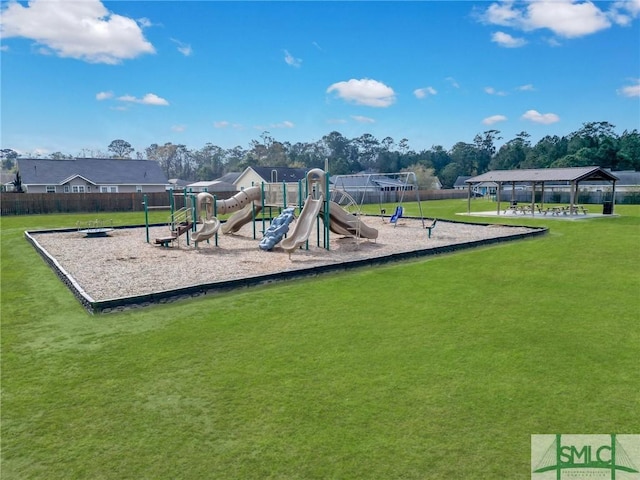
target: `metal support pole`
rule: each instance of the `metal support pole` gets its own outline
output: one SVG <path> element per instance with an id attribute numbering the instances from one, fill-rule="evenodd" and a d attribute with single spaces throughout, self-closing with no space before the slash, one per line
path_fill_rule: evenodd
<path id="1" fill-rule="evenodd" d="M 145 216 L 146 236 L 146 243 L 150 243 L 149 231 L 148 210 L 148 203 L 147 196 L 146 193 L 143 197 L 143 201 Z"/>
<path id="2" fill-rule="evenodd" d="M 329 172 L 325 171 L 325 186 L 324 193 L 325 191 L 323 206 L 325 210 L 325 217 L 327 220 L 325 223 L 325 229 L 326 249 L 330 251 L 330 216 L 329 193 Z"/>
<path id="3" fill-rule="evenodd" d="M 217 196 L 215 195 L 213 195 L 213 216 L 214 218 L 217 217 Z M 218 234 L 216 231 L 215 236 L 215 245 L 217 248 L 218 244 Z"/>

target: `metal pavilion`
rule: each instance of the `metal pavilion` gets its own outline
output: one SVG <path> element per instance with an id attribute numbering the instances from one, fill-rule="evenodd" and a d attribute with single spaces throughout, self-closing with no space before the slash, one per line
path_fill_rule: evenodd
<path id="1" fill-rule="evenodd" d="M 534 215 L 536 204 L 535 199 L 538 185 L 540 186 L 541 196 L 543 207 L 545 184 L 564 182 L 570 187 L 570 203 L 568 211 L 572 215 L 577 214 L 576 202 L 580 183 L 591 181 L 608 181 L 612 183 L 612 192 L 611 213 L 615 202 L 615 185 L 618 178 L 603 168 L 596 166 L 588 166 L 584 167 L 556 168 L 532 169 L 502 170 L 491 171 L 465 180 L 468 194 L 467 205 L 469 214 L 471 209 L 471 193 L 473 186 L 486 182 L 494 182 L 497 186 L 497 212 L 499 216 L 501 209 L 501 193 L 505 184 L 511 185 L 512 199 L 515 193 L 516 185 L 531 185 L 531 203 L 530 214 Z"/>

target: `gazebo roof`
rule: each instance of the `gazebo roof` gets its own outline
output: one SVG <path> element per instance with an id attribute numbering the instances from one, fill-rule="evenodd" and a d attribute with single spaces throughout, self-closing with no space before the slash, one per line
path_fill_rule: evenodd
<path id="1" fill-rule="evenodd" d="M 492 171 L 467 179 L 464 183 L 471 184 L 475 184 L 483 182 L 509 183 L 514 182 L 550 182 L 557 181 L 573 182 L 591 180 L 601 180 L 616 181 L 619 179 L 609 172 L 602 168 L 597 166 L 589 166 L 585 167 L 557 168 L 533 169 L 501 170 Z"/>

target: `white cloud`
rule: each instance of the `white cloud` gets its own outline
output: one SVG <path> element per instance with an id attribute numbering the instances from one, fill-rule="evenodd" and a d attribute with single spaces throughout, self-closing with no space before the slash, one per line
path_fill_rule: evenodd
<path id="1" fill-rule="evenodd" d="M 577 3 L 571 0 L 543 0 L 529 3 L 527 10 L 526 24 L 530 29 L 546 28 L 551 30 L 556 34 L 563 37 L 571 38 L 585 36 L 610 27 L 611 23 L 604 12 L 590 2 Z"/>
<path id="2" fill-rule="evenodd" d="M 171 37 L 171 41 L 177 44 L 177 49 L 182 55 L 186 56 L 190 56 L 194 53 L 193 52 L 191 45 L 185 43 Z"/>
<path id="3" fill-rule="evenodd" d="M 375 120 L 369 117 L 367 117 L 359 115 L 352 115 L 351 118 L 356 121 L 360 123 L 366 123 L 370 124 L 375 123 Z"/>
<path id="4" fill-rule="evenodd" d="M 171 127 L 171 129 L 172 131 L 180 133 L 185 131 L 187 127 L 184 125 L 175 125 Z"/>
<path id="5" fill-rule="evenodd" d="M 558 122 L 560 120 L 559 116 L 553 113 L 548 113 L 542 114 L 535 110 L 529 110 L 523 114 L 521 118 L 525 120 L 528 120 L 535 123 L 544 124 L 550 124 Z"/>
<path id="6" fill-rule="evenodd" d="M 219 129 L 223 129 L 231 127 L 231 128 L 239 130 L 243 129 L 243 125 L 236 123 L 231 123 L 225 120 L 221 121 L 218 121 L 214 122 L 214 128 Z"/>
<path id="7" fill-rule="evenodd" d="M 498 44 L 500 46 L 507 48 L 518 48 L 526 45 L 527 41 L 522 38 L 516 38 L 504 32 L 499 31 L 493 33 L 491 37 L 491 41 Z"/>
<path id="8" fill-rule="evenodd" d="M 533 85 L 531 84 L 525 84 L 527 85 L 522 85 L 518 87 L 516 87 L 516 90 L 521 91 L 535 91 L 535 89 Z"/>
<path id="9" fill-rule="evenodd" d="M 166 106 L 170 103 L 165 99 L 158 96 L 152 93 L 149 93 L 144 96 L 145 97 L 139 98 L 129 95 L 124 95 L 117 98 L 117 100 L 124 102 L 143 104 L 147 105 Z"/>
<path id="10" fill-rule="evenodd" d="M 77 59 L 92 63 L 118 64 L 123 60 L 135 58 L 143 54 L 156 53 L 153 45 L 145 39 L 140 26 L 135 20 L 109 12 L 99 0 L 89 0 L 74 2 L 62 0 L 31 0 L 26 7 L 17 2 L 11 2 L 2 12 L 2 25 L 1 34 L 3 38 L 20 37 L 34 40 L 40 46 L 39 51 L 53 53 L 61 57 Z"/>
<path id="11" fill-rule="evenodd" d="M 618 94 L 627 97 L 640 97 L 640 79 L 638 79 L 637 81 L 636 79 L 636 84 L 632 85 L 625 86 L 618 90 Z"/>
<path id="12" fill-rule="evenodd" d="M 452 77 L 446 77 L 445 80 L 450 83 L 450 85 L 457 89 L 461 87 L 460 86 L 458 82 Z"/>
<path id="13" fill-rule="evenodd" d="M 96 95 L 96 100 L 101 101 L 109 99 L 113 97 L 114 93 L 110 91 L 106 91 L 104 92 L 100 92 L 97 94 Z"/>
<path id="14" fill-rule="evenodd" d="M 147 28 L 153 26 L 153 24 L 150 19 L 149 19 L 145 17 L 137 19 L 137 23 L 143 28 Z"/>
<path id="15" fill-rule="evenodd" d="M 513 8 L 513 1 L 507 1 L 500 3 L 494 3 L 490 5 L 485 13 L 481 17 L 486 23 L 504 26 L 513 26 L 519 22 L 521 15 L 521 13 Z"/>
<path id="16" fill-rule="evenodd" d="M 490 95 L 502 96 L 506 96 L 507 94 L 506 92 L 502 91 L 495 90 L 493 87 L 485 87 L 484 92 Z"/>
<path id="17" fill-rule="evenodd" d="M 640 14 L 640 0 L 634 0 L 620 1 L 609 4 L 609 10 L 603 10 L 590 1 L 576 0 L 540 0 L 516 3 L 510 0 L 492 3 L 480 17 L 481 21 L 488 24 L 509 27 L 524 31 L 532 31 L 540 29 L 548 29 L 560 37 L 571 38 L 586 36 L 611 27 L 613 22 L 622 25 L 627 25 Z M 502 37 L 505 42 L 504 46 L 508 46 L 509 37 Z M 493 41 L 500 43 L 500 37 L 495 37 Z"/>
<path id="18" fill-rule="evenodd" d="M 259 130 L 275 129 L 288 128 L 294 128 L 295 126 L 293 122 L 289 121 L 284 121 L 282 122 L 276 123 L 272 123 L 267 126 L 263 125 L 257 125 L 253 127 L 254 129 Z"/>
<path id="19" fill-rule="evenodd" d="M 416 97 L 420 99 L 424 98 L 430 95 L 435 95 L 438 93 L 437 92 L 433 87 L 429 86 L 428 87 L 422 88 L 417 89 L 413 92 Z"/>
<path id="20" fill-rule="evenodd" d="M 284 50 L 285 55 L 284 59 L 287 64 L 294 67 L 298 68 L 302 65 L 302 60 L 298 58 L 296 58 L 289 53 L 288 50 Z"/>
<path id="21" fill-rule="evenodd" d="M 496 123 L 506 121 L 507 117 L 503 115 L 495 115 L 487 117 L 481 121 L 485 125 L 492 125 Z"/>
<path id="22" fill-rule="evenodd" d="M 156 105 L 163 106 L 170 105 L 168 101 L 152 93 L 148 93 L 143 97 L 139 103 L 145 104 L 148 105 Z"/>
<path id="23" fill-rule="evenodd" d="M 376 107 L 388 107 L 394 103 L 396 99 L 393 89 L 378 81 L 370 79 L 352 79 L 345 81 L 335 83 L 328 87 L 327 93 L 336 92 L 337 96 L 346 101 L 361 105 Z"/>

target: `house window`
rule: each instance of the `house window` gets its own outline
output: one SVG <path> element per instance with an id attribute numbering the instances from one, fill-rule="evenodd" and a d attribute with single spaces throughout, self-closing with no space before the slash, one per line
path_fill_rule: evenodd
<path id="1" fill-rule="evenodd" d="M 83 185 L 73 185 L 72 188 L 72 192 L 75 193 L 84 193 L 85 191 L 85 186 Z"/>
<path id="2" fill-rule="evenodd" d="M 142 193 L 142 187 L 143 186 L 139 185 L 137 186 L 136 187 L 136 192 L 138 193 Z"/>
<path id="3" fill-rule="evenodd" d="M 64 188 L 64 193 L 69 193 L 70 191 L 70 189 L 68 185 L 65 185 Z"/>
<path id="4" fill-rule="evenodd" d="M 118 191 L 118 187 L 116 186 L 112 186 L 106 185 L 108 186 L 100 186 L 100 192 L 103 193 L 117 193 Z"/>
<path id="5" fill-rule="evenodd" d="M 86 186 L 86 191 L 88 194 L 91 190 L 91 187 L 90 186 Z"/>
<path id="6" fill-rule="evenodd" d="M 54 185 L 50 185 L 46 186 L 46 193 L 56 193 L 56 186 Z"/>

